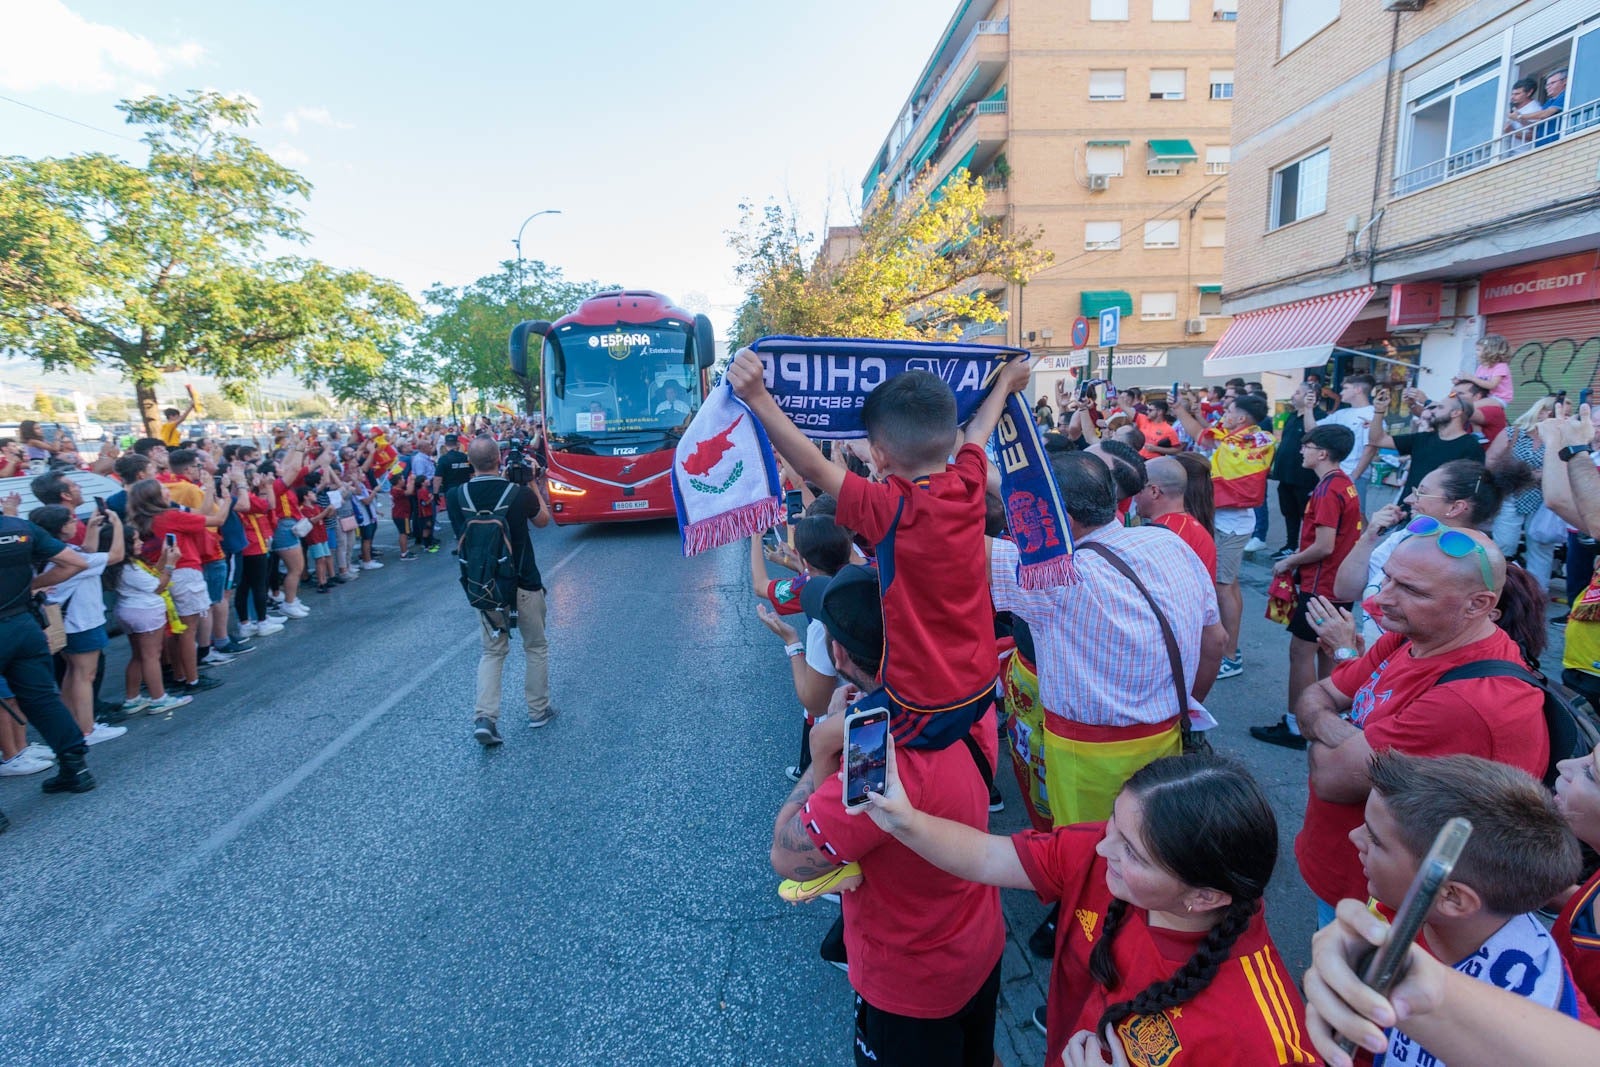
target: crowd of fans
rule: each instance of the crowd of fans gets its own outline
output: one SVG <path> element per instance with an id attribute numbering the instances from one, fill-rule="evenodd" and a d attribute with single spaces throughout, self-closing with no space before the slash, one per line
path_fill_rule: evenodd
<path id="1" fill-rule="evenodd" d="M 767 429 L 790 491 L 790 522 L 749 546 L 751 587 L 762 623 L 782 641 L 803 717 L 794 789 L 776 814 L 770 858 L 786 900 L 835 899 L 842 913 L 820 949 L 855 988 L 857 1064 L 991 1064 L 1004 924 L 995 887 L 1032 889 L 1052 910 L 1027 945 L 1052 963 L 1047 1003 L 1035 1015 L 1052 1065 L 1165 1063 L 1270 1064 L 1353 1062 L 1336 1040 L 1347 1034 L 1365 1063 L 1573 1062 L 1600 1046 L 1600 880 L 1591 849 L 1600 843 L 1600 753 L 1555 751 L 1538 680 L 1552 622 L 1565 627 L 1564 683 L 1600 707 L 1600 600 L 1590 536 L 1600 529 L 1600 426 L 1554 395 L 1507 422 L 1510 381 L 1501 340 L 1488 337 L 1477 368 L 1442 399 L 1352 374 L 1334 392 L 1310 376 L 1275 421 L 1258 386 L 1240 381 L 1200 393 L 1057 396 L 1035 408 L 1075 546 L 1073 580 L 1057 589 L 1023 589 L 994 470 L 983 453 L 1004 393 L 1025 388 L 1027 372 L 1009 367 L 962 435 L 949 391 L 935 376 L 909 371 L 871 392 L 862 414 L 868 440 L 815 447 L 767 394 L 758 357 L 741 352 L 727 380 Z M 1308 752 L 1305 814 L 1294 840 L 1297 872 L 1318 902 L 1319 935 L 1302 996 L 1268 933 L 1263 907 L 1280 840 L 1274 810 L 1248 770 L 1211 750 L 1206 698 L 1246 669 L 1238 635 L 1245 609 L 1284 623 L 1289 684 L 1283 716 L 1251 728 L 1259 741 Z M 1476 830 L 1418 937 L 1414 966 L 1390 1002 L 1361 987 L 1353 960 L 1399 906 L 1437 832 L 1455 815 L 1470 818 Z M 846 715 L 879 707 L 890 713 L 887 785 L 858 814 L 843 799 Z M 1031 828 L 1008 839 L 986 833 L 1002 765 L 1014 773 Z M 1273 585 L 1265 599 L 1240 588 L 1241 561 L 1270 552 Z M 1549 619 L 1552 555 L 1565 546 L 1568 614 Z M 1287 542 L 1271 553 L 1266 509 L 1273 480 Z M 1529 1058 L 1501 1051 L 1516 1044 L 1557 1051 Z M 1487 993 L 1441 976 L 1452 968 Z"/>
<path id="2" fill-rule="evenodd" d="M 441 551 L 436 529 L 441 493 L 471 478 L 464 429 L 435 422 L 416 426 L 277 430 L 266 440 L 179 439 L 178 428 L 188 413 L 169 408 L 160 435 L 136 440 L 125 454 L 108 440 L 95 458 L 80 457 L 67 439 L 39 445 L 35 426 L 24 424 L 24 441 L 0 440 L 0 476 L 26 476 L 34 505 L 22 516 L 20 492 L 0 496 L 12 556 L 0 600 L 0 620 L 24 617 L 44 623 L 55 679 L 25 678 L 26 690 L 8 687 L 20 648 L 5 649 L 0 661 L 0 777 L 28 776 L 56 769 L 49 791 L 92 789 L 83 749 L 124 735 L 133 716 L 168 716 L 225 683 L 225 667 L 269 639 L 286 640 L 315 626 L 308 594 L 327 595 L 385 565 L 375 544 L 381 517 L 387 512 L 398 534 L 400 563 Z M 32 700 L 53 700 L 57 692 L 76 730 L 29 745 L 23 718 Z M 120 680 L 106 677 L 106 652 L 117 635 L 127 639 L 128 662 Z M 107 475 L 118 490 L 85 501 L 79 470 Z M 493 426 L 483 419 L 470 432 L 509 439 L 526 431 L 506 419 Z"/>

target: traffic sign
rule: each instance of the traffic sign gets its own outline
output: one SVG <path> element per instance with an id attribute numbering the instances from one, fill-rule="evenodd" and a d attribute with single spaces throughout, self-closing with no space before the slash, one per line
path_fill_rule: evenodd
<path id="1" fill-rule="evenodd" d="M 1098 344 L 1103 347 L 1113 347 L 1119 343 L 1120 321 L 1120 306 L 1112 305 L 1101 310 L 1099 314 L 1099 329 Z"/>
<path id="2" fill-rule="evenodd" d="M 1074 320 L 1071 330 L 1071 348 L 1076 349 L 1084 348 L 1087 344 L 1089 327 L 1088 320 L 1081 316 Z"/>

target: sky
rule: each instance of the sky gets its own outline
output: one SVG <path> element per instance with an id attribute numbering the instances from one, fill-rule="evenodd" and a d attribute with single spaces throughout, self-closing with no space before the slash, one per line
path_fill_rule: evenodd
<path id="1" fill-rule="evenodd" d="M 479 0 L 421 4 L 408 0 L 232 1 L 0 0 L 0 153 L 36 158 L 99 150 L 140 161 L 145 153 L 113 107 L 123 97 L 200 88 L 247 95 L 260 106 L 253 138 L 315 185 L 304 218 L 313 237 L 304 254 L 396 279 L 417 297 L 431 284 L 464 285 L 515 256 L 512 240 L 527 215 L 556 208 L 526 226 L 523 254 L 561 268 L 568 278 L 657 290 L 711 316 L 722 341 L 741 296 L 726 238 L 742 201 L 792 201 L 811 230 L 854 222 L 863 175 L 955 7 L 955 0 L 807 0 L 803 3 L 622 0 L 607 5 Z"/>

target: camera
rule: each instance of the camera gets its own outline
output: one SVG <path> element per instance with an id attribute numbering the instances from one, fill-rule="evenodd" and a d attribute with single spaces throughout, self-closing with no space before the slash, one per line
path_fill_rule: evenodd
<path id="1" fill-rule="evenodd" d="M 531 483 L 534 477 L 534 470 L 526 455 L 527 441 L 521 437 L 512 437 L 506 442 L 507 450 L 505 462 L 505 473 L 508 480 L 517 485 L 525 486 Z"/>

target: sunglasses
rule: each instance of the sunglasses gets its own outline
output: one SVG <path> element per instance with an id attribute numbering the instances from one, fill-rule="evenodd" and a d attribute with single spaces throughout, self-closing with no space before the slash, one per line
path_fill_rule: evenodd
<path id="1" fill-rule="evenodd" d="M 1453 558 L 1464 558 L 1475 553 L 1486 588 L 1494 592 L 1491 563 L 1485 548 L 1463 531 L 1448 526 L 1436 519 L 1428 516 L 1414 518 L 1404 529 L 1409 536 L 1426 537 L 1437 537 L 1437 545 L 1442 552 Z"/>

